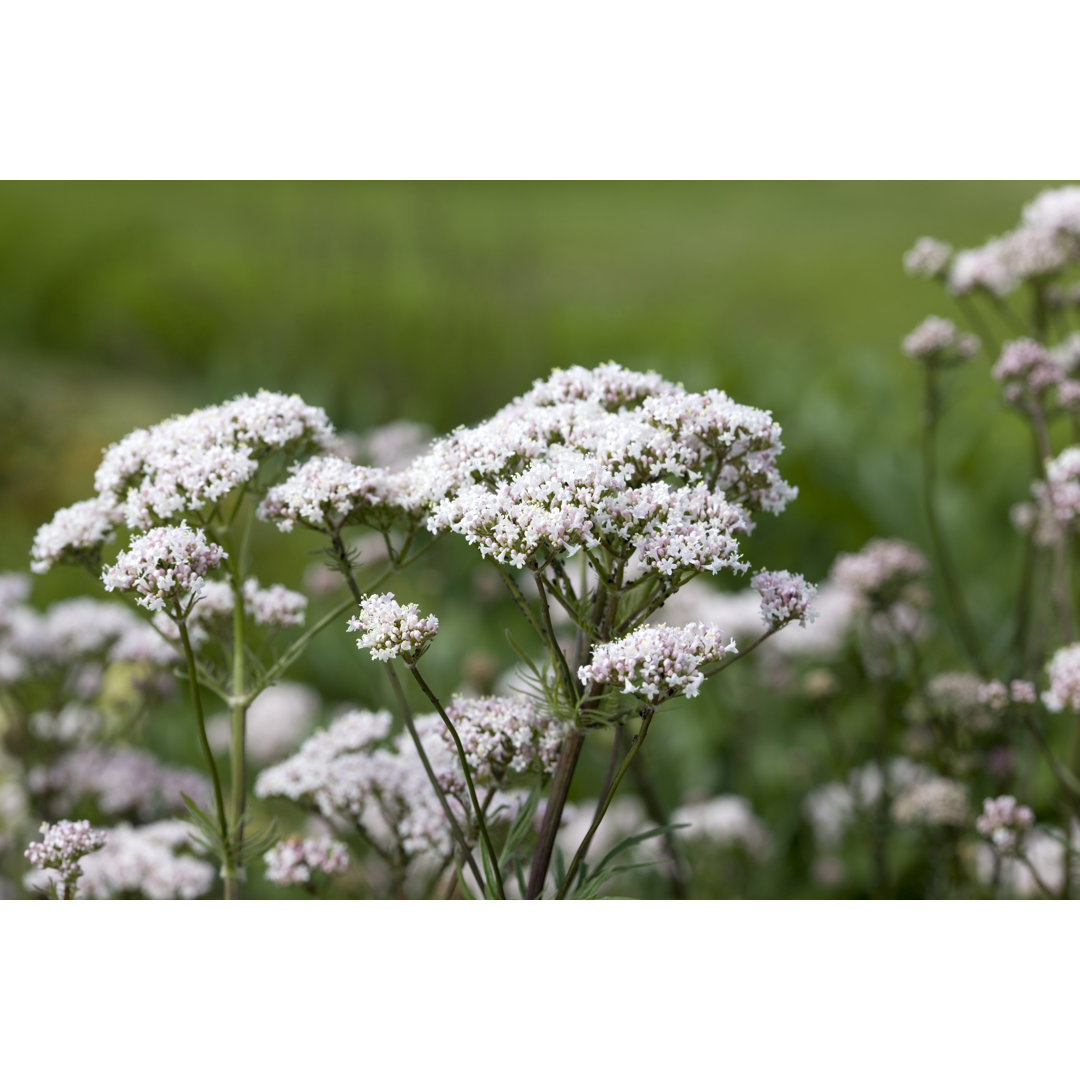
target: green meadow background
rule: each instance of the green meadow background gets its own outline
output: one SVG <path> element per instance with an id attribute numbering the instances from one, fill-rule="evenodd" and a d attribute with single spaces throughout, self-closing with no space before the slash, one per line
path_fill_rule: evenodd
<path id="1" fill-rule="evenodd" d="M 771 410 L 784 429 L 783 473 L 801 492 L 781 518 L 764 520 L 744 548 L 753 564 L 823 578 L 835 556 L 878 536 L 900 536 L 927 548 L 920 498 L 921 372 L 900 353 L 901 338 L 928 314 L 961 317 L 939 286 L 904 276 L 900 257 L 921 234 L 970 247 L 1014 226 L 1022 208 L 1047 183 L 738 183 L 6 183 L 0 192 L 0 570 L 26 570 L 34 530 L 60 507 L 89 495 L 102 448 L 139 426 L 261 388 L 298 393 L 326 410 L 339 429 L 357 432 L 398 419 L 422 421 L 438 433 L 481 420 L 554 367 L 615 361 L 681 381 L 692 391 L 720 387 L 740 402 Z M 1021 426 L 1001 405 L 984 357 L 951 379 L 943 437 L 943 511 L 982 634 L 992 639 L 1018 571 L 1020 550 L 1008 524 L 1007 507 L 1024 496 L 1030 451 Z M 652 741 L 670 799 L 683 787 L 747 792 L 773 827 L 786 816 L 795 837 L 798 813 L 791 786 L 829 778 L 810 772 L 821 738 L 794 709 L 750 755 L 743 724 L 767 724 L 734 681 L 730 708 L 713 733 L 686 725 Z M 498 665 L 514 660 L 501 636 L 507 609 L 477 602 L 472 555 L 452 537 L 406 598 L 459 607 L 454 643 L 429 654 L 449 685 L 471 649 L 488 647 Z M 353 642 L 340 636 L 306 656 L 297 674 L 316 683 L 329 700 L 361 699 Z M 259 576 L 297 587 L 312 555 L 310 538 L 267 533 Z M 60 568 L 34 583 L 38 605 L 77 592 L 105 595 L 78 569 Z M 798 895 L 804 875 L 790 861 L 751 889 L 758 895 Z M 185 735 L 155 736 L 170 753 L 197 761 Z M 938 670 L 958 661 L 943 633 Z"/>

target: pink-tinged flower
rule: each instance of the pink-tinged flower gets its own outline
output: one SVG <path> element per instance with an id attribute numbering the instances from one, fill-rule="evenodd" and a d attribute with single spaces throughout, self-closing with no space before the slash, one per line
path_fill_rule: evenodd
<path id="1" fill-rule="evenodd" d="M 818 615 L 812 605 L 817 593 L 817 587 L 806 582 L 804 576 L 786 571 L 762 571 L 751 580 L 752 588 L 761 596 L 761 615 L 767 627 L 778 629 L 797 619 L 804 627 Z"/>
<path id="2" fill-rule="evenodd" d="M 41 827 L 42 841 L 29 843 L 24 855 L 36 867 L 42 870 L 56 871 L 63 883 L 71 883 L 80 873 L 80 862 L 83 857 L 102 848 L 106 840 L 106 834 L 92 828 L 87 820 L 75 821 L 61 820 L 53 824 L 43 823 Z"/>
<path id="3" fill-rule="evenodd" d="M 369 650 L 373 660 L 387 661 L 399 656 L 408 663 L 415 662 L 427 648 L 438 631 L 439 625 L 437 617 L 433 615 L 421 617 L 417 604 L 403 606 L 395 601 L 393 592 L 363 597 L 360 606 L 360 615 L 352 617 L 346 626 L 349 631 L 360 631 L 362 636 L 357 639 L 358 648 Z"/>
<path id="4" fill-rule="evenodd" d="M 829 575 L 832 581 L 851 590 L 868 601 L 898 592 L 926 574 L 929 568 L 927 560 L 919 550 L 903 540 L 877 538 L 868 542 L 860 552 L 840 554 L 834 562 Z"/>
<path id="5" fill-rule="evenodd" d="M 289 533 L 298 522 L 319 531 L 333 533 L 347 523 L 360 521 L 381 507 L 393 507 L 397 487 L 388 470 L 355 465 L 340 457 L 318 456 L 292 468 L 292 476 L 270 489 L 257 509 L 257 517 L 276 525 L 280 531 Z"/>
<path id="6" fill-rule="evenodd" d="M 1027 393 L 1037 398 L 1051 388 L 1059 385 L 1065 379 L 1065 371 L 1049 351 L 1040 343 L 1030 339 L 1019 339 L 1005 343 L 1000 357 L 992 370 L 993 377 L 1002 384 L 1006 399 L 1013 404 L 1020 402 Z"/>
<path id="7" fill-rule="evenodd" d="M 951 245 L 930 237 L 925 236 L 918 239 L 912 248 L 903 257 L 904 269 L 909 275 L 928 278 L 937 278 L 945 271 L 953 251 Z"/>
<path id="8" fill-rule="evenodd" d="M 114 500 L 106 495 L 79 502 L 57 511 L 52 520 L 38 529 L 31 550 L 31 569 L 36 573 L 45 573 L 57 564 L 70 563 L 94 566 L 99 559 L 102 546 L 113 538 L 119 515 L 116 511 Z"/>
<path id="9" fill-rule="evenodd" d="M 1066 186 L 1061 188 L 1043 191 L 1031 202 L 1024 207 L 1022 216 L 1024 224 L 1049 231 L 1070 233 L 1080 236 L 1080 186 Z"/>
<path id="10" fill-rule="evenodd" d="M 554 769 L 563 740 L 570 731 L 569 725 L 543 712 L 528 697 L 455 698 L 447 710 L 461 740 L 469 767 L 477 783 L 487 784 L 500 781 L 509 773 L 549 773 Z M 453 745 L 448 730 L 445 734 L 448 744 Z"/>
<path id="11" fill-rule="evenodd" d="M 1080 642 L 1059 648 L 1048 663 L 1049 689 L 1042 694 L 1043 703 L 1052 712 L 1060 712 L 1067 708 L 1075 712 L 1080 712 Z"/>
<path id="12" fill-rule="evenodd" d="M 137 604 L 151 611 L 162 611 L 167 603 L 198 592 L 204 582 L 204 574 L 218 568 L 226 554 L 216 543 L 208 542 L 202 529 L 193 530 L 184 522 L 179 526 L 158 527 L 136 538 L 118 556 L 114 564 L 103 569 L 102 580 L 107 591 L 117 590 L 135 592 Z"/>
<path id="13" fill-rule="evenodd" d="M 138 429 L 107 450 L 94 478 L 97 491 L 116 501 L 129 528 L 144 529 L 208 507 L 241 487 L 254 477 L 261 461 L 277 450 L 296 457 L 317 450 L 328 450 L 333 441 L 333 430 L 323 410 L 306 405 L 299 397 L 263 391 L 252 397 L 245 395 L 225 403 L 162 422 L 149 429 Z"/>
<path id="14" fill-rule="evenodd" d="M 1015 851 L 1023 834 L 1030 831 L 1035 822 L 1034 812 L 1028 807 L 1020 804 L 1013 795 L 1004 795 L 995 799 L 985 798 L 983 805 L 983 813 L 976 819 L 975 826 L 978 833 L 989 840 L 1001 852 L 1008 853 Z"/>
<path id="15" fill-rule="evenodd" d="M 972 359 L 977 354 L 979 347 L 978 339 L 973 335 L 959 332 L 954 323 L 949 320 L 931 315 L 905 337 L 902 344 L 903 352 L 910 358 L 930 363 L 956 363 Z"/>
<path id="16" fill-rule="evenodd" d="M 594 646 L 591 663 L 580 668 L 577 675 L 584 684 L 618 685 L 623 692 L 637 696 L 651 703 L 661 701 L 679 694 L 689 697 L 697 696 L 705 676 L 702 668 L 738 651 L 733 638 L 725 644 L 718 627 L 692 622 L 685 627 L 646 626 L 618 640 Z"/>
<path id="17" fill-rule="evenodd" d="M 313 874 L 322 873 L 328 876 L 340 876 L 349 870 L 349 858 L 347 849 L 343 843 L 327 837 L 314 837 L 304 838 L 293 836 L 278 843 L 265 854 L 267 880 L 279 885 L 304 885 L 311 882 Z"/>

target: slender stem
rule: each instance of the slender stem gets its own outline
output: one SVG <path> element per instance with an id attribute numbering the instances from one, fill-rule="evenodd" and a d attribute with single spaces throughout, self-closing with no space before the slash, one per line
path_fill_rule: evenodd
<path id="1" fill-rule="evenodd" d="M 555 840 L 573 776 L 579 759 L 584 741 L 584 732 L 574 731 L 565 738 L 551 783 L 537 845 L 530 868 L 530 874 L 527 884 L 526 899 L 536 899 L 542 892 L 547 875 Z"/>
<path id="2" fill-rule="evenodd" d="M 544 580 L 540 572 L 534 572 L 534 580 L 538 591 L 549 650 L 557 660 L 560 673 L 569 703 L 574 701 L 576 690 L 576 684 L 570 670 L 564 653 L 558 642 L 552 621 Z"/>
<path id="3" fill-rule="evenodd" d="M 642 723 L 605 797 L 586 834 L 574 855 L 561 885 L 554 899 L 564 899 L 571 886 L 578 868 L 599 825 L 611 804 L 619 785 L 637 754 L 647 735 L 655 711 L 655 707 L 647 707 L 642 710 Z"/>
<path id="4" fill-rule="evenodd" d="M 226 898 L 240 899 L 243 878 L 242 851 L 245 822 L 247 778 L 246 773 L 246 719 L 244 645 L 245 631 L 244 599 L 239 565 L 234 565 L 230 576 L 233 592 L 233 644 L 232 703 L 230 711 L 230 755 L 233 810 L 233 849 L 237 863 L 234 879 L 226 875 Z"/>
<path id="5" fill-rule="evenodd" d="M 455 840 L 462 852 L 463 857 L 482 889 L 484 884 L 484 877 L 480 872 L 471 854 L 471 848 L 457 820 L 452 811 L 428 757 L 414 723 L 413 716 L 402 687 L 391 662 L 388 662 L 385 666 L 406 725 L 426 773 L 432 785 Z"/>
<path id="6" fill-rule="evenodd" d="M 963 649 L 976 670 L 985 679 L 988 674 L 974 628 L 937 513 L 938 464 L 937 459 L 937 436 L 940 413 L 940 398 L 937 369 L 932 364 L 926 364 L 922 446 L 924 507 L 935 558 L 951 611 L 953 628 Z"/>
<path id="7" fill-rule="evenodd" d="M 207 737 L 194 655 L 185 620 L 179 616 L 180 610 L 177 603 L 176 620 L 187 663 L 200 743 L 210 771 L 215 798 L 215 802 L 222 842 L 225 855 L 225 879 L 227 884 L 231 876 L 232 868 L 231 843 L 225 807 L 225 802 L 215 759 Z"/>
<path id="8" fill-rule="evenodd" d="M 485 846 L 495 879 L 495 887 L 499 899 L 506 899 L 496 851 L 488 833 L 484 813 L 476 793 L 466 754 L 455 726 L 448 716 L 439 700 L 423 678 L 414 663 L 406 661 L 409 670 L 420 687 L 436 709 L 453 740 L 463 769 L 467 787 L 481 837 L 481 842 Z"/>

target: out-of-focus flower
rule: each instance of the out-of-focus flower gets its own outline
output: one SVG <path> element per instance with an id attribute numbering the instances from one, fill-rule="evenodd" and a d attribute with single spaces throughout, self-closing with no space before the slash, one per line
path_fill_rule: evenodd
<path id="1" fill-rule="evenodd" d="M 349 859 L 347 849 L 343 843 L 326 837 L 307 837 L 292 836 L 278 843 L 265 854 L 267 880 L 279 885 L 306 885 L 311 882 L 313 874 L 321 873 L 330 877 L 340 876 L 349 870 Z"/>
<path id="2" fill-rule="evenodd" d="M 935 278 L 941 276 L 945 270 L 952 255 L 953 248 L 948 244 L 931 237 L 925 236 L 918 239 L 912 248 L 903 257 L 904 269 L 909 275 L 928 278 Z"/>
<path id="3" fill-rule="evenodd" d="M 1080 642 L 1061 647 L 1055 652 L 1048 665 L 1049 689 L 1042 694 L 1042 700 L 1047 709 L 1053 712 L 1060 712 L 1067 708 L 1075 712 L 1080 712 Z"/>
<path id="4" fill-rule="evenodd" d="M 926 319 L 905 338 L 902 344 L 903 351 L 910 358 L 932 364 L 958 363 L 972 359 L 978 353 L 979 341 L 974 335 L 961 333 L 950 320 L 932 316 Z"/>
<path id="5" fill-rule="evenodd" d="M 322 705 L 320 694 L 308 685 L 284 681 L 266 688 L 252 703 L 247 711 L 245 748 L 251 761 L 259 765 L 268 764 L 293 751 L 310 729 Z M 212 717 L 207 726 L 207 735 L 212 747 L 222 752 L 229 747 L 231 735 L 231 722 L 228 713 Z"/>
<path id="6" fill-rule="evenodd" d="M 994 799 L 984 799 L 982 814 L 976 819 L 975 826 L 978 833 L 991 841 L 996 849 L 1003 852 L 1012 852 L 1016 849 L 1022 835 L 1031 830 L 1035 822 L 1034 812 L 1028 807 L 1020 804 L 1013 795 L 1004 795 Z"/>
<path id="7" fill-rule="evenodd" d="M 935 826 L 963 826 L 971 816 L 967 787 L 952 778 L 936 776 L 911 786 L 896 797 L 891 806 L 892 817 L 899 824 L 919 824 Z"/>

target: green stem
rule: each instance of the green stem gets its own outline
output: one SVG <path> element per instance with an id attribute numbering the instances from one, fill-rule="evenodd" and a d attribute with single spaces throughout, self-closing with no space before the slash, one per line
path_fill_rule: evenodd
<path id="1" fill-rule="evenodd" d="M 936 369 L 928 364 L 923 367 L 926 373 L 922 447 L 924 507 L 935 558 L 951 611 L 953 628 L 963 649 L 979 675 L 985 679 L 988 673 L 982 657 L 976 633 L 961 590 L 937 512 L 937 488 L 938 484 L 937 441 L 938 421 L 940 414 L 940 397 Z"/>
<path id="2" fill-rule="evenodd" d="M 194 654 L 185 621 L 180 615 L 179 603 L 177 604 L 175 617 L 187 662 L 189 681 L 191 687 L 200 743 L 210 771 L 214 791 L 216 808 L 224 853 L 224 876 L 226 884 L 226 899 L 230 898 L 228 894 L 228 884 L 234 872 L 231 843 L 222 788 L 215 759 L 207 736 Z"/>
<path id="3" fill-rule="evenodd" d="M 598 827 L 607 811 L 622 780 L 637 754 L 647 735 L 655 711 L 655 707 L 645 707 L 642 711 L 642 722 L 629 750 L 613 780 L 604 799 L 587 832 L 574 855 L 561 885 L 554 899 L 564 899 L 572 884 L 578 868 Z"/>
<path id="4" fill-rule="evenodd" d="M 413 716 L 402 687 L 391 662 L 385 665 L 395 695 L 398 701 L 406 727 L 410 734 L 422 764 L 435 792 L 455 840 L 458 845 L 467 864 L 482 888 L 484 883 L 484 878 L 473 859 L 470 846 L 450 807 L 442 788 L 435 774 L 414 723 Z"/>
<path id="5" fill-rule="evenodd" d="M 245 625 L 244 599 L 239 565 L 233 565 L 231 576 L 233 595 L 233 642 L 232 703 L 230 709 L 230 754 L 233 813 L 233 850 L 236 854 L 236 872 L 232 880 L 226 874 L 226 899 L 240 899 L 242 894 L 243 870 L 242 856 L 246 805 L 246 715 L 248 704 L 245 695 L 245 676 L 244 653 Z"/>
<path id="6" fill-rule="evenodd" d="M 414 663 L 406 661 L 407 667 L 426 696 L 436 709 L 453 740 L 461 763 L 467 787 L 483 845 L 490 861 L 496 892 L 499 899 L 505 899 L 505 892 L 500 870 L 498 857 L 486 827 L 485 816 L 477 796 L 464 748 L 455 726 L 448 716 L 439 700 L 423 678 Z"/>

